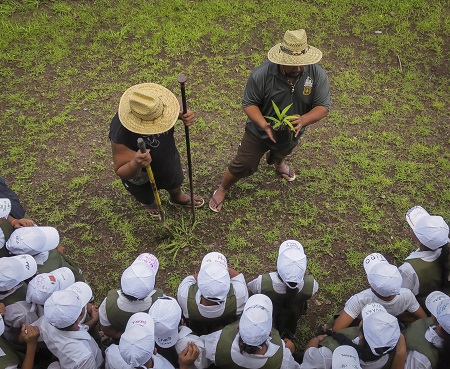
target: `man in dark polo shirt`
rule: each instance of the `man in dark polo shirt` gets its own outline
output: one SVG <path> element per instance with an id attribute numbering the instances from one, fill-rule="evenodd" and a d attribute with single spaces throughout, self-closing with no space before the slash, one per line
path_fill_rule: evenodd
<path id="1" fill-rule="evenodd" d="M 285 159 L 293 150 L 307 126 L 318 121 L 326 116 L 330 108 L 331 101 L 327 76 L 323 68 L 317 64 L 322 56 L 322 52 L 318 49 L 307 44 L 306 30 L 301 29 L 293 31 L 286 31 L 282 42 L 271 48 L 268 53 L 268 60 L 252 71 L 245 88 L 242 103 L 243 108 L 248 117 L 245 131 L 236 156 L 228 165 L 221 183 L 210 199 L 209 206 L 212 211 L 219 212 L 222 208 L 223 202 L 227 192 L 239 179 L 249 176 L 256 171 L 261 158 L 267 152 L 267 163 L 274 165 L 276 173 L 285 180 L 292 181 L 296 178 L 295 173 L 286 163 Z M 286 115 L 293 116 L 290 120 L 295 130 L 285 142 L 275 138 L 273 129 L 265 116 L 276 117 L 273 102 L 281 111 L 292 103 Z"/>

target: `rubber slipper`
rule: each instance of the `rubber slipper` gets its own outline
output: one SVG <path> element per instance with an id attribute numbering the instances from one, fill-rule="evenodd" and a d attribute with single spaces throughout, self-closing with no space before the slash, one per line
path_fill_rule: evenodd
<path id="1" fill-rule="evenodd" d="M 153 217 L 154 218 L 160 218 L 159 210 L 157 208 L 155 203 L 149 205 L 147 204 L 143 204 L 141 203 L 142 206 L 149 216 Z M 150 212 L 149 210 L 153 210 L 155 212 Z"/>
<path id="2" fill-rule="evenodd" d="M 169 199 L 169 203 L 172 205 L 177 206 L 186 207 L 190 208 L 191 206 L 191 198 L 185 202 L 180 203 L 176 202 L 173 202 L 173 201 Z M 194 196 L 194 206 L 195 208 L 199 208 L 203 206 L 205 202 L 204 199 L 198 196 Z M 197 204 L 196 201 L 197 199 L 197 203 L 199 201 L 201 202 Z"/>
<path id="3" fill-rule="evenodd" d="M 284 179 L 289 182 L 294 181 L 296 178 L 295 172 L 286 164 L 285 167 L 285 171 L 281 171 L 275 170 L 276 174 L 280 176 Z M 287 178 L 283 176 L 287 176 L 289 178 Z"/>
<path id="4" fill-rule="evenodd" d="M 215 190 L 210 200 L 211 201 L 214 203 L 215 207 L 212 207 L 210 203 L 209 202 L 209 207 L 212 211 L 217 213 L 221 211 L 222 207 L 221 207 L 225 198 L 222 201 L 218 202 L 214 197 L 217 191 L 218 190 Z M 220 210 L 219 208 L 220 206 Z"/>

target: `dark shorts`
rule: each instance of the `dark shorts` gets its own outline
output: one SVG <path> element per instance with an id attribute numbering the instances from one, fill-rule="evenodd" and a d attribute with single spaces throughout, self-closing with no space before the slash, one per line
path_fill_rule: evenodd
<path id="1" fill-rule="evenodd" d="M 266 152 L 270 151 L 267 162 L 268 164 L 281 163 L 292 151 L 296 145 L 292 146 L 287 150 L 276 150 L 270 147 L 262 140 L 258 137 L 250 132 L 246 129 L 238 148 L 238 151 L 235 157 L 230 163 L 228 167 L 229 170 L 232 175 L 238 178 L 243 178 L 252 175 L 257 169 L 260 161 L 262 157 Z"/>
<path id="2" fill-rule="evenodd" d="M 157 185 L 158 191 L 162 189 L 169 190 L 179 188 L 183 182 L 184 177 L 180 161 L 179 160 L 174 162 L 174 166 L 170 167 L 162 168 L 163 173 L 160 171 L 154 171 L 154 175 Z M 155 202 L 152 186 L 150 182 L 145 183 L 141 185 L 137 185 L 131 182 L 122 179 L 123 186 L 142 204 L 150 205 Z"/>

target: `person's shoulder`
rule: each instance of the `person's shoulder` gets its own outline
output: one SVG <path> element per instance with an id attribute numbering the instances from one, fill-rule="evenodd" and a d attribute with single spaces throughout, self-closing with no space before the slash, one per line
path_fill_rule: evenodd
<path id="1" fill-rule="evenodd" d="M 278 72 L 278 66 L 268 60 L 266 60 L 258 66 L 253 69 L 251 73 L 253 77 L 258 76 L 260 76 L 268 74 L 277 74 Z"/>

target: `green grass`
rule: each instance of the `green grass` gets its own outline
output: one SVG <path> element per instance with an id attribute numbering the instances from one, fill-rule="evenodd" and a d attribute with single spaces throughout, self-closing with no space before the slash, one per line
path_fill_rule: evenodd
<path id="1" fill-rule="evenodd" d="M 0 5 L 0 105 L 1 139 L 0 172 L 22 200 L 28 215 L 39 224 L 57 227 L 68 254 L 83 268 L 99 303 L 109 289 L 118 287 L 121 273 L 140 252 L 155 252 L 161 263 L 157 284 L 173 296 L 181 279 L 198 270 L 203 254 L 214 249 L 227 255 L 231 266 L 243 272 L 249 281 L 262 272 L 275 270 L 278 245 L 288 238 L 302 242 L 308 257 L 308 268 L 321 286 L 297 333 L 298 342 L 305 343 L 317 326 L 340 308 L 349 295 L 367 286 L 361 263 L 365 255 L 378 250 L 397 266 L 412 249 L 403 214 L 416 203 L 450 220 L 449 91 L 449 58 L 450 4 L 441 1 L 409 0 L 399 1 L 340 0 L 284 1 L 282 7 L 275 0 L 147 1 L 26 1 L 4 0 Z M 231 188 L 220 215 L 203 208 L 196 212 L 196 224 L 192 227 L 189 211 L 169 206 L 166 191 L 161 193 L 168 221 L 175 234 L 171 239 L 158 221 L 149 220 L 113 173 L 108 132 L 109 124 L 124 90 L 133 84 L 150 81 L 164 85 L 179 95 L 178 74 L 187 74 L 188 105 L 196 114 L 196 124 L 190 129 L 195 191 L 208 199 L 237 149 L 244 127 L 245 117 L 239 103 L 250 70 L 265 60 L 268 49 L 280 41 L 286 29 L 306 28 L 309 42 L 323 51 L 322 64 L 328 73 L 333 101 L 332 110 L 326 119 L 310 128 L 288 160 L 298 175 L 294 183 L 285 183 L 262 161 L 258 172 Z M 178 125 L 175 136 L 186 168 L 186 152 L 183 129 Z"/>

